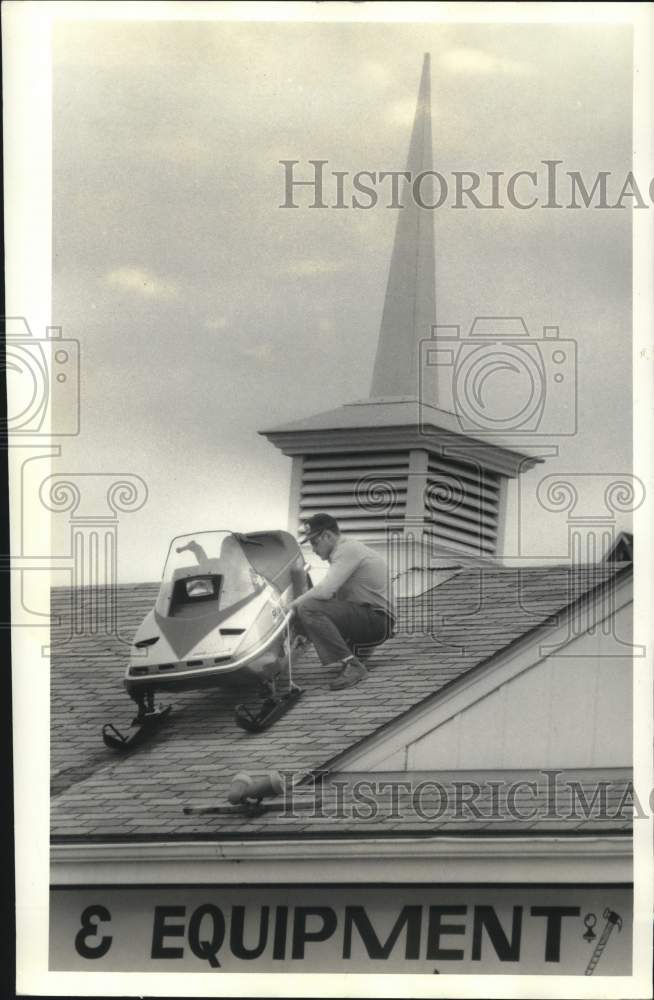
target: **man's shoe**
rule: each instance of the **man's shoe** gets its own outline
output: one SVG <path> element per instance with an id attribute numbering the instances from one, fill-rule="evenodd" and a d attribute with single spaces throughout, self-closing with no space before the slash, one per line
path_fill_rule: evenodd
<path id="1" fill-rule="evenodd" d="M 343 669 L 341 673 L 330 685 L 331 690 L 341 690 L 355 685 L 364 679 L 368 673 L 365 667 L 355 656 L 343 662 Z"/>

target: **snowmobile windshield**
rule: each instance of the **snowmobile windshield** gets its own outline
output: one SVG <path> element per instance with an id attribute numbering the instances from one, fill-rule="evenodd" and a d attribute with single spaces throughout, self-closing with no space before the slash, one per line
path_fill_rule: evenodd
<path id="1" fill-rule="evenodd" d="M 264 588 L 265 581 L 247 559 L 237 536 L 227 531 L 214 531 L 176 537 L 171 544 L 164 570 L 162 585 L 157 603 L 157 611 L 164 615 L 183 618 L 198 617 L 219 612 L 224 613 L 245 602 Z"/>

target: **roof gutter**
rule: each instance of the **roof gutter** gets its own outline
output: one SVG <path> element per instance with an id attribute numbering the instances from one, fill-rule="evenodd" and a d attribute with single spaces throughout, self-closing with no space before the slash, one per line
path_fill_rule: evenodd
<path id="1" fill-rule="evenodd" d="M 564 882 L 621 883 L 632 882 L 632 837 L 605 835 L 591 836 L 460 837 L 335 839 L 246 840 L 225 842 L 188 841 L 54 844 L 51 849 L 51 885 L 182 884 L 242 883 L 246 882 L 275 883 L 393 882 L 492 883 L 504 882 L 537 883 Z"/>

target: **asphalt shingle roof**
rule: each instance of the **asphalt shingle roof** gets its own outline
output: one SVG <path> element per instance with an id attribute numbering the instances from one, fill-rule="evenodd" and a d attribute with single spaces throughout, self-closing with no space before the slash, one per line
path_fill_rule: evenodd
<path id="1" fill-rule="evenodd" d="M 330 676 L 311 650 L 303 654 L 294 668 L 294 679 L 306 692 L 290 712 L 262 734 L 248 735 L 233 723 L 234 706 L 252 695 L 247 689 L 193 691 L 158 695 L 157 701 L 174 703 L 173 713 L 153 741 L 122 757 L 103 747 L 101 725 L 109 721 L 124 729 L 135 712 L 122 684 L 132 634 L 155 600 L 157 584 L 124 585 L 117 588 L 117 630 L 107 629 L 104 616 L 95 619 L 95 633 L 87 626 L 75 635 L 74 623 L 99 595 L 59 589 L 52 593 L 53 613 L 60 617 L 52 633 L 51 684 L 51 831 L 55 838 L 173 837 L 280 829 L 292 822 L 273 812 L 257 818 L 220 815 L 185 815 L 182 809 L 226 802 L 227 787 L 236 771 L 273 769 L 303 773 L 320 768 L 533 629 L 552 622 L 563 608 L 625 569 L 613 563 L 574 569 L 559 566 L 523 568 L 488 566 L 468 568 L 423 596 L 398 602 L 399 634 L 376 651 L 369 662 L 370 675 L 363 684 L 340 692 L 329 691 Z M 293 831 L 302 833 L 313 821 L 294 818 Z M 332 818 L 328 828 L 342 832 L 351 827 Z M 392 828 L 388 816 L 379 820 L 387 832 Z"/>
<path id="2" fill-rule="evenodd" d="M 471 834 L 477 836 L 555 832 L 566 835 L 605 832 L 630 834 L 632 825 L 633 790 L 629 768 L 604 769 L 600 779 L 594 769 L 561 770 L 555 775 L 533 770 L 434 772 L 333 772 L 276 799 L 265 800 L 249 812 L 222 804 L 210 815 L 219 816 L 223 832 L 235 836 L 247 831 L 269 834 L 273 817 L 279 836 L 290 830 L 308 835 L 419 835 Z M 204 808 L 215 809 L 215 802 L 207 802 Z"/>

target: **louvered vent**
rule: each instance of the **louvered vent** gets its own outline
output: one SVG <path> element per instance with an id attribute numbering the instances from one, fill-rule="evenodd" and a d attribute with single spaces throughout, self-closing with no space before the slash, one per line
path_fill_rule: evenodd
<path id="1" fill-rule="evenodd" d="M 425 503 L 426 533 L 433 543 L 463 552 L 492 555 L 496 552 L 498 530 L 500 495 L 500 477 L 494 473 L 475 465 L 438 456 L 429 455 Z"/>
<path id="2" fill-rule="evenodd" d="M 329 512 L 336 518 L 343 533 L 371 539 L 384 536 L 390 518 L 394 521 L 403 518 L 406 510 L 407 487 L 409 472 L 409 451 L 380 451 L 376 452 L 309 455 L 303 458 L 302 483 L 300 492 L 299 515 L 301 521 L 319 511 Z"/>

